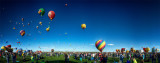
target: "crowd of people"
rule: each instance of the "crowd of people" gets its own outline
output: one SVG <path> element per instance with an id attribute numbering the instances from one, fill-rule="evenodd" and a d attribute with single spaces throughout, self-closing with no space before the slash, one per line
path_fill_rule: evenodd
<path id="1" fill-rule="evenodd" d="M 85 62 L 83 61 L 84 59 L 89 61 L 93 61 L 93 63 L 109 63 L 111 62 L 107 60 L 110 60 L 107 58 L 112 58 L 113 60 L 113 62 L 112 63 L 126 63 L 126 61 L 124 62 L 124 58 L 128 59 L 127 60 L 127 63 L 143 63 L 148 62 L 157 63 L 156 60 L 160 63 L 160 53 L 155 53 L 157 52 L 153 53 L 151 52 L 147 53 L 143 52 L 144 53 L 135 53 L 131 52 L 127 53 L 123 53 L 119 52 L 120 53 L 114 52 L 102 52 L 104 53 L 96 52 L 83 52 L 85 53 L 79 52 L 67 52 L 69 53 L 65 52 L 66 53 L 58 52 L 47 52 L 49 53 L 44 52 L 42 53 L 38 52 L 34 52 L 30 51 L 31 52 L 25 52 L 27 53 L 21 52 L 14 53 L 12 52 L 0 52 L 0 57 L 5 58 L 7 62 L 8 63 L 10 63 L 10 58 L 11 58 L 13 63 L 14 63 L 18 62 L 16 60 L 18 55 L 19 56 L 23 58 L 22 62 L 23 61 L 27 61 L 25 60 L 26 58 L 26 56 L 30 56 L 31 58 L 29 59 L 33 62 L 32 63 L 36 62 L 38 63 L 38 60 L 45 58 L 43 57 L 52 56 L 58 57 L 62 55 L 63 55 L 65 59 L 65 61 L 64 59 L 65 63 L 70 63 L 69 57 L 70 59 L 71 57 L 75 59 L 75 60 L 79 60 L 80 62 L 87 63 L 87 61 Z M 40 63 L 45 63 L 45 62 L 47 63 L 47 61 L 43 61 Z M 113 58 L 117 58 L 119 59 L 118 61 Z"/>

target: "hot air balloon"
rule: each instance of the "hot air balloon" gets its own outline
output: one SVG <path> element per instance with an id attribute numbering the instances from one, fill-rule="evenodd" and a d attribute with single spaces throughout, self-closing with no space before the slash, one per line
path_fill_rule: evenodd
<path id="1" fill-rule="evenodd" d="M 122 48 L 121 51 L 122 53 L 125 52 L 125 48 Z"/>
<path id="2" fill-rule="evenodd" d="M 27 24 L 30 25 L 30 23 Z"/>
<path id="3" fill-rule="evenodd" d="M 36 26 L 37 29 L 40 27 Z"/>
<path id="4" fill-rule="evenodd" d="M 55 12 L 53 11 L 49 11 L 48 14 L 48 16 L 51 20 L 54 19 L 55 15 Z"/>
<path id="5" fill-rule="evenodd" d="M 50 27 L 46 28 L 46 29 L 47 33 L 50 29 Z"/>
<path id="6" fill-rule="evenodd" d="M 160 51 L 158 50 L 160 49 L 156 48 L 156 52 Z"/>
<path id="7" fill-rule="evenodd" d="M 144 52 L 146 52 L 145 48 L 143 48 Z"/>
<path id="8" fill-rule="evenodd" d="M 118 49 L 116 49 L 117 54 L 118 53 Z"/>
<path id="9" fill-rule="evenodd" d="M 25 35 L 25 31 L 23 30 L 21 30 L 20 33 L 21 36 L 24 36 Z"/>
<path id="10" fill-rule="evenodd" d="M 65 5 L 66 6 L 68 6 L 67 2 Z"/>
<path id="11" fill-rule="evenodd" d="M 42 25 L 42 22 L 39 22 L 40 25 Z"/>
<path id="12" fill-rule="evenodd" d="M 129 50 L 126 50 L 126 53 L 129 53 Z"/>
<path id="13" fill-rule="evenodd" d="M 7 45 L 6 47 L 11 48 L 11 45 Z"/>
<path id="14" fill-rule="evenodd" d="M 86 28 L 86 24 L 81 24 L 81 28 L 84 29 Z"/>
<path id="15" fill-rule="evenodd" d="M 150 50 L 150 48 L 148 47 L 144 49 L 147 51 L 145 52 L 149 52 Z"/>
<path id="16" fill-rule="evenodd" d="M 43 16 L 45 12 L 46 11 L 42 8 L 40 8 L 38 12 L 41 16 Z"/>
<path id="17" fill-rule="evenodd" d="M 2 46 L 1 49 L 6 50 L 6 47 L 4 46 Z"/>
<path id="18" fill-rule="evenodd" d="M 12 28 L 15 29 L 15 27 Z"/>
<path id="19" fill-rule="evenodd" d="M 152 49 L 152 53 L 155 53 L 156 50 L 154 46 Z"/>
<path id="20" fill-rule="evenodd" d="M 54 52 L 54 49 L 51 49 L 51 52 Z"/>
<path id="21" fill-rule="evenodd" d="M 132 46 L 131 51 L 132 52 L 134 52 L 134 48 Z"/>
<path id="22" fill-rule="evenodd" d="M 95 44 L 96 48 L 101 52 L 102 52 L 106 45 L 105 41 L 101 40 L 98 40 Z"/>
<path id="23" fill-rule="evenodd" d="M 24 18 L 22 18 L 22 23 L 24 20 Z"/>

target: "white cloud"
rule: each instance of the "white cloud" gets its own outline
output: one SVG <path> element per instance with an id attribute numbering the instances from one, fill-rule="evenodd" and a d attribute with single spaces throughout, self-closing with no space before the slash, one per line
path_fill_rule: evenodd
<path id="1" fill-rule="evenodd" d="M 93 45 L 95 44 L 91 44 L 89 45 Z"/>
<path id="2" fill-rule="evenodd" d="M 109 46 L 113 46 L 115 44 L 108 44 Z"/>

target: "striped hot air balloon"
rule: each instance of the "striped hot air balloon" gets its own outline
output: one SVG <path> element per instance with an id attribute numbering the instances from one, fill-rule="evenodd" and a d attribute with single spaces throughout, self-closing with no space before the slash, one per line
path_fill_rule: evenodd
<path id="1" fill-rule="evenodd" d="M 101 52 L 102 52 L 106 45 L 105 41 L 101 40 L 98 40 L 95 44 L 96 48 Z"/>

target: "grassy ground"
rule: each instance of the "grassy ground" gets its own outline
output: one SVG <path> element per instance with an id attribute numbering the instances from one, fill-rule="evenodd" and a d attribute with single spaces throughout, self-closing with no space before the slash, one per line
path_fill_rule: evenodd
<path id="1" fill-rule="evenodd" d="M 65 63 L 64 59 L 65 61 L 65 59 L 63 55 L 62 55 L 58 57 L 56 56 L 44 56 L 44 59 L 41 59 L 37 62 L 39 63 L 43 62 L 43 61 L 47 63 Z M 24 61 L 23 62 L 22 57 L 17 56 L 17 61 L 19 61 L 19 63 L 31 63 L 30 56 L 28 56 L 26 57 L 26 61 Z M 70 62 L 68 63 L 81 63 L 81 61 L 79 60 L 75 60 L 73 56 L 71 56 L 69 60 Z M 114 63 L 112 62 L 117 61 L 118 63 L 119 59 L 120 58 L 113 58 L 109 57 L 108 60 L 108 62 L 106 63 Z M 95 62 L 90 60 L 84 59 L 83 59 L 82 62 L 85 62 L 90 63 Z M 6 63 L 6 59 L 5 59 L 1 57 L 0 59 L 0 63 Z M 124 58 L 124 63 L 126 63 L 127 59 L 128 58 Z M 137 62 L 139 63 L 139 59 L 137 59 Z M 150 62 L 144 62 L 147 63 L 151 63 L 151 59 Z M 10 58 L 10 63 L 12 63 L 11 59 Z M 36 61 L 34 62 L 36 63 Z M 157 61 L 157 63 L 158 63 L 158 62 Z"/>

